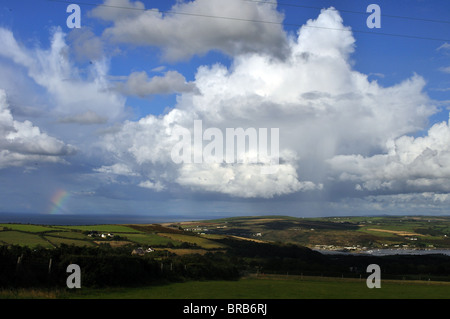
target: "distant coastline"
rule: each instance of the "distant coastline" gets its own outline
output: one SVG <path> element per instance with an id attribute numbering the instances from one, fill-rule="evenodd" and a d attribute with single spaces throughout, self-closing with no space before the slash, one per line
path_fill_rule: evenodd
<path id="1" fill-rule="evenodd" d="M 15 223 L 49 225 L 72 225 L 70 226 L 83 225 L 110 224 L 147 224 L 158 223 L 177 222 L 189 220 L 200 220 L 200 218 L 191 218 L 190 216 L 180 215 L 161 215 L 155 216 L 135 215 L 95 214 L 90 215 L 84 214 L 70 214 L 72 215 L 65 214 L 53 215 L 49 214 L 17 213 L 0 213 L 0 223 Z"/>

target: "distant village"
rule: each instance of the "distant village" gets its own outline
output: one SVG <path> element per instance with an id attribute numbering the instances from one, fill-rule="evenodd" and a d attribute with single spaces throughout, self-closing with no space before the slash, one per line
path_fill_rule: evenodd
<path id="1" fill-rule="evenodd" d="M 213 234 L 224 234 L 224 232 L 222 231 L 217 231 L 220 230 L 225 229 L 228 227 L 225 225 L 221 226 L 217 226 L 210 228 L 198 226 L 196 226 L 192 228 L 186 228 L 183 230 L 188 231 L 189 231 L 197 233 L 201 235 L 205 235 L 206 233 Z M 250 233 L 246 232 L 240 232 L 230 231 L 232 232 L 227 231 L 226 233 L 227 235 L 242 236 L 248 236 L 259 237 L 263 236 L 261 232 Z"/>

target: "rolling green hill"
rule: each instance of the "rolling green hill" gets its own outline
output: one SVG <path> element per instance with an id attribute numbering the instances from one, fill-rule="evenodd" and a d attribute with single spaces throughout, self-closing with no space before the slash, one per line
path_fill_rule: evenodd
<path id="1" fill-rule="evenodd" d="M 0 243 L 9 245 L 14 244 L 29 246 L 55 247 L 61 244 L 88 246 L 106 244 L 115 246 L 132 245 L 177 248 L 196 248 L 211 249 L 226 248 L 217 240 L 225 236 L 232 236 L 237 239 L 270 242 L 292 243 L 311 248 L 331 250 L 350 250 L 359 251 L 388 248 L 395 249 L 450 249 L 450 217 L 412 216 L 347 217 L 299 218 L 287 216 L 246 216 L 202 221 L 189 221 L 177 223 L 137 225 L 106 225 L 64 226 L 17 224 L 0 224 Z"/>

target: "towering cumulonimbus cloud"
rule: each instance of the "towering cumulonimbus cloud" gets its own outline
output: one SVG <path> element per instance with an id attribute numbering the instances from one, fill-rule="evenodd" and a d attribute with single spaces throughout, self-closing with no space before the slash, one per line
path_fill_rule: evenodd
<path id="1" fill-rule="evenodd" d="M 446 211 L 450 200 L 449 122 L 442 120 L 439 108 L 446 105 L 449 43 L 426 46 L 410 56 L 433 60 L 426 75 L 411 72 L 424 69 L 423 64 L 399 65 L 361 47 L 368 42 L 379 49 L 388 38 L 361 33 L 357 38 L 336 8 L 324 9 L 295 30 L 293 26 L 310 10 L 290 12 L 275 1 L 209 0 L 159 2 L 159 9 L 152 8 L 151 2 L 127 0 L 103 0 L 97 7 L 83 7 L 82 28 L 69 30 L 64 25 L 33 31 L 15 27 L 0 27 L 0 166 L 3 184 L 0 209 L 8 211 L 46 209 L 45 199 L 53 189 L 63 188 L 72 195 L 72 212 L 178 211 L 273 212 L 320 214 L 373 212 Z M 244 155 L 238 153 L 238 140 L 232 147 L 227 132 L 248 133 L 248 142 L 258 140 Z M 387 56 L 399 59 L 404 42 L 386 44 Z M 443 98 L 434 102 L 426 92 Z M 374 58 L 373 64 L 365 65 L 368 57 Z M 411 73 L 399 78 L 407 68 Z M 364 74 L 362 67 L 374 73 Z M 44 177 L 47 187 L 40 187 Z M 13 192 L 16 200 L 8 202 Z"/>
<path id="2" fill-rule="evenodd" d="M 423 91 L 425 80 L 417 74 L 391 87 L 382 87 L 375 81 L 369 81 L 368 76 L 352 69 L 351 56 L 355 49 L 355 40 L 349 28 L 344 26 L 342 19 L 337 11 L 332 8 L 322 11 L 317 19 L 312 19 L 299 29 L 296 39 L 285 37 L 289 54 L 283 59 L 276 58 L 273 54 L 265 52 L 243 52 L 236 54 L 230 67 L 218 64 L 199 67 L 193 83 L 197 91 L 181 93 L 174 108 L 163 116 L 149 115 L 135 122 L 127 121 L 119 131 L 104 138 L 104 148 L 156 183 L 167 184 L 174 183 L 194 191 L 209 191 L 240 197 L 270 197 L 289 194 L 301 191 L 321 190 L 335 173 L 328 160 L 342 155 L 359 154 L 363 156 L 386 150 L 386 142 L 422 128 L 435 109 L 430 99 Z M 244 162 L 239 164 L 197 163 L 174 164 L 169 157 L 178 137 L 173 135 L 178 126 L 193 132 L 193 120 L 201 120 L 204 128 L 213 127 L 225 132 L 227 128 L 279 128 L 279 165 L 273 174 L 260 174 L 261 163 Z M 131 22 L 124 18 L 120 20 L 123 24 Z"/>

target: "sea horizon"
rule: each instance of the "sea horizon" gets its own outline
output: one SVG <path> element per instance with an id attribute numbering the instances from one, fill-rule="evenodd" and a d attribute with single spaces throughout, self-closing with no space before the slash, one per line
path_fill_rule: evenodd
<path id="1" fill-rule="evenodd" d="M 221 218 L 226 216 L 203 216 L 201 218 L 185 215 L 138 215 L 116 214 L 60 214 L 56 215 L 35 213 L 16 213 L 0 212 L 0 223 L 13 223 L 30 224 L 53 225 L 72 225 L 70 226 L 83 225 L 110 224 L 143 224 L 162 223 L 188 221 L 210 219 Z"/>

